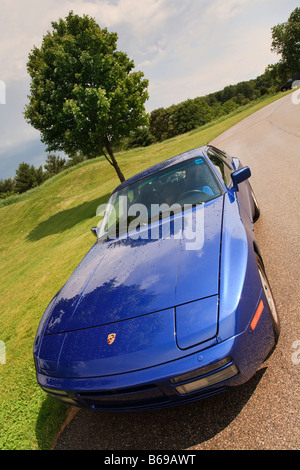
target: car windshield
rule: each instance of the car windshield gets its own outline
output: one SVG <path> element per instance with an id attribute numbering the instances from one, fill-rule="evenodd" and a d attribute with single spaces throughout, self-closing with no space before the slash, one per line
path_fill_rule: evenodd
<path id="1" fill-rule="evenodd" d="M 207 202 L 221 195 L 222 191 L 216 178 L 204 157 L 197 157 L 169 167 L 134 182 L 113 193 L 107 204 L 98 235 L 99 238 L 106 237 L 110 238 L 128 231 L 129 223 L 139 215 L 139 225 L 146 225 L 157 220 L 185 210 L 197 205 Z"/>

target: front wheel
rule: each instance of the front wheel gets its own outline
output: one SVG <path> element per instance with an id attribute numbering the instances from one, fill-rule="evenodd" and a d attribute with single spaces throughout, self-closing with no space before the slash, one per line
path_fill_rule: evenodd
<path id="1" fill-rule="evenodd" d="M 268 306 L 271 318 L 274 334 L 275 339 L 275 343 L 277 343 L 281 331 L 280 320 L 273 295 L 271 289 L 263 264 L 260 258 L 257 255 L 257 263 L 258 271 L 265 296 Z"/>

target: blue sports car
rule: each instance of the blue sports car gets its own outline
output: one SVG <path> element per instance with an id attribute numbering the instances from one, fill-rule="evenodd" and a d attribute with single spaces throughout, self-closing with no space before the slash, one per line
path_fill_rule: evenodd
<path id="1" fill-rule="evenodd" d="M 208 145 L 171 158 L 140 173 L 118 186 L 109 199 L 100 226 L 92 228 L 97 240 L 67 282 L 51 301 L 40 322 L 34 345 L 34 358 L 38 382 L 44 391 L 65 403 L 97 410 L 135 411 L 176 405 L 206 397 L 239 385 L 250 379 L 276 344 L 280 331 L 280 322 L 254 233 L 253 223 L 259 216 L 259 207 L 248 180 L 251 174 L 249 167 L 243 167 L 239 159 Z"/>

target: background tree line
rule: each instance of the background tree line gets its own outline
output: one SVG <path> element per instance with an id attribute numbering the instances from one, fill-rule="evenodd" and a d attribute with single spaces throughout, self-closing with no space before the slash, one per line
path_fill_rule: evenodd
<path id="1" fill-rule="evenodd" d="M 234 111 L 240 107 L 266 94 L 276 91 L 276 86 L 269 72 L 255 79 L 245 82 L 241 82 L 235 85 L 226 86 L 225 88 L 217 92 L 209 94 L 203 97 L 198 97 L 194 99 L 190 99 L 168 108 L 160 108 L 151 112 L 149 122 L 149 133 L 153 136 L 155 141 L 161 141 L 192 130 L 196 128 L 204 125 Z"/>
<path id="2" fill-rule="evenodd" d="M 159 108 L 149 113 L 147 124 L 131 132 L 128 137 L 121 138 L 114 149 L 127 149 L 146 146 L 183 134 L 217 119 L 266 94 L 276 92 L 278 88 L 278 81 L 269 70 L 255 79 L 228 86 L 217 92 L 185 101 L 167 108 Z M 0 180 L 0 200 L 15 194 L 20 194 L 39 185 L 51 177 L 65 169 L 77 164 L 87 159 L 80 151 L 66 159 L 52 153 L 48 154 L 45 165 L 37 168 L 24 162 L 20 163 L 16 171 L 15 177 Z"/>
<path id="3" fill-rule="evenodd" d="M 20 163 L 16 171 L 15 177 L 0 180 L 0 199 L 4 199 L 13 195 L 23 193 L 33 188 L 38 186 L 51 177 L 65 169 L 78 164 L 84 160 L 83 156 L 79 154 L 75 154 L 67 159 L 53 154 L 48 154 L 44 167 L 40 166 L 37 168 L 33 165 L 24 162 Z"/>

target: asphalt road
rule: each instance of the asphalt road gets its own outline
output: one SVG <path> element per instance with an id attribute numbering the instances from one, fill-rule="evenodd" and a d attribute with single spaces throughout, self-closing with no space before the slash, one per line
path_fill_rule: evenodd
<path id="1" fill-rule="evenodd" d="M 261 217 L 255 225 L 256 236 L 263 256 L 266 269 L 281 319 L 282 332 L 276 350 L 249 382 L 234 390 L 191 404 L 164 410 L 128 414 L 102 413 L 80 410 L 60 434 L 54 449 L 117 450 L 201 450 L 258 449 L 294 450 L 300 448 L 299 415 L 299 375 L 300 361 L 299 294 L 299 276 L 300 270 L 299 253 L 300 225 L 299 218 L 300 196 L 299 191 L 300 169 L 300 104 L 293 104 L 292 95 L 288 95 L 245 119 L 214 140 L 213 144 L 240 158 L 244 164 L 250 166 L 252 172 L 251 183 L 261 207 Z"/>

